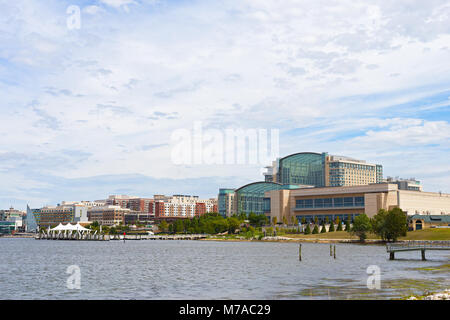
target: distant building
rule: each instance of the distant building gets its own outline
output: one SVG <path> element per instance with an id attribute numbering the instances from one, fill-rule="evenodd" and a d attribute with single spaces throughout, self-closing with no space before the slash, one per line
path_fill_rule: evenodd
<path id="1" fill-rule="evenodd" d="M 415 180 L 415 178 L 406 179 L 402 179 L 397 177 L 393 178 L 394 177 L 387 177 L 385 181 L 385 182 L 395 184 L 397 184 L 399 189 L 402 190 L 418 191 L 422 191 L 422 187 L 420 181 Z"/>
<path id="2" fill-rule="evenodd" d="M 217 199 L 213 198 L 209 199 L 201 199 L 197 196 L 185 195 L 174 195 L 170 197 L 162 195 L 154 195 L 153 211 L 156 218 L 191 218 L 200 216 L 210 212 L 217 212 Z"/>
<path id="3" fill-rule="evenodd" d="M 14 230 L 17 231 L 24 231 L 25 227 L 25 221 L 26 213 L 22 211 L 14 209 L 13 207 L 12 207 L 7 210 L 0 210 L 0 221 L 10 222 L 14 223 Z"/>
<path id="4" fill-rule="evenodd" d="M 131 211 L 124 214 L 124 222 L 126 225 L 135 224 L 148 224 L 154 221 L 154 215 L 148 213 L 144 213 L 140 212 Z"/>
<path id="5" fill-rule="evenodd" d="M 65 224 L 70 223 L 74 221 L 75 213 L 75 209 L 74 205 L 61 205 L 57 206 L 48 206 L 38 209 L 32 209 L 36 222 L 39 228 L 46 227 L 46 228 L 55 226 L 60 223 Z"/>
<path id="6" fill-rule="evenodd" d="M 93 207 L 88 209 L 88 215 L 89 221 L 93 222 L 97 221 L 100 225 L 112 226 L 121 224 L 125 224 L 125 215 L 132 212 L 129 208 L 123 208 L 119 205 L 107 205 L 102 207 Z"/>
<path id="7" fill-rule="evenodd" d="M 129 208 L 129 204 L 131 199 L 136 199 L 140 198 L 136 196 L 120 195 L 110 195 L 106 201 L 106 205 L 117 205 L 123 208 Z"/>
<path id="8" fill-rule="evenodd" d="M 0 221 L 0 234 L 11 234 L 16 230 L 15 223 L 16 222 L 4 221 Z"/>
<path id="9" fill-rule="evenodd" d="M 34 210 L 37 210 L 35 209 L 31 209 L 27 204 L 26 221 L 26 232 L 35 232 L 38 230 L 38 226 L 35 217 Z"/>
<path id="10" fill-rule="evenodd" d="M 128 200 L 128 208 L 134 211 L 136 211 L 148 213 L 153 213 L 153 206 L 154 200 L 149 198 L 133 198 Z"/>

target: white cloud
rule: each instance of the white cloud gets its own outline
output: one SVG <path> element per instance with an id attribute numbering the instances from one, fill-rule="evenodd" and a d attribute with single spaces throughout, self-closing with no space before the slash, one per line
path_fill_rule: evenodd
<path id="1" fill-rule="evenodd" d="M 134 4 L 137 3 L 133 0 L 101 0 L 99 1 L 107 5 L 117 8 L 123 6 L 125 6 L 130 4 Z"/>
<path id="2" fill-rule="evenodd" d="M 101 6 L 90 5 L 83 8 L 81 30 L 67 30 L 65 12 L 57 2 L 22 4 L 18 1 L 0 4 L 0 78 L 2 101 L 0 108 L 0 133 L 5 141 L 2 145 L 5 152 L 33 153 L 42 152 L 50 159 L 64 149 L 81 150 L 91 155 L 63 170 L 58 166 L 46 169 L 53 175 L 68 178 L 115 174 L 141 174 L 161 178 L 176 178 L 242 175 L 250 180 L 260 178 L 257 168 L 242 166 L 215 167 L 211 166 L 176 167 L 170 161 L 170 147 L 166 145 L 173 130 L 192 127 L 194 121 L 201 120 L 208 126 L 223 129 L 230 126 L 248 128 L 280 128 L 284 139 L 282 153 L 308 150 L 334 153 L 359 152 L 351 155 L 363 158 L 374 157 L 392 147 L 407 150 L 409 141 L 421 146 L 424 157 L 416 160 L 425 168 L 436 150 L 426 144 L 439 144 L 442 157 L 448 153 L 441 147 L 448 143 L 448 119 L 421 120 L 422 112 L 446 111 L 446 103 L 441 101 L 425 102 L 400 115 L 393 115 L 401 110 L 394 105 L 411 104 L 450 89 L 450 50 L 444 50 L 450 40 L 450 28 L 447 1 L 424 2 L 420 1 L 374 1 L 369 5 L 364 1 L 230 1 L 224 2 L 204 1 L 175 3 L 150 1 L 102 0 L 102 4 L 115 8 L 129 7 L 128 14 Z M 402 162 L 402 156 L 385 160 Z M 142 146 L 162 145 L 155 149 Z M 340 137 L 350 132 L 351 138 Z"/>

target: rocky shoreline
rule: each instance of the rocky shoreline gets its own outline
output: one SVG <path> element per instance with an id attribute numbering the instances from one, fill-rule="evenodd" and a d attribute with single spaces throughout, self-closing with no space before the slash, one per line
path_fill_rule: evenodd
<path id="1" fill-rule="evenodd" d="M 450 300 L 450 289 L 447 289 L 442 292 L 434 293 L 423 296 L 412 296 L 407 299 L 408 300 Z"/>

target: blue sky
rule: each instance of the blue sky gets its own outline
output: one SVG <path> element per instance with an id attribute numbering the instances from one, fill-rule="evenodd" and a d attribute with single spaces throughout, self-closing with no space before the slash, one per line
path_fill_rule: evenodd
<path id="1" fill-rule="evenodd" d="M 354 157 L 383 165 L 385 176 L 414 177 L 422 181 L 425 190 L 449 192 L 450 168 L 450 9 L 449 1 L 271 1 L 267 0 L 183 1 L 146 0 L 48 1 L 0 1 L 0 208 L 12 206 L 24 209 L 27 203 L 35 207 L 67 200 L 103 199 L 110 194 L 124 193 L 146 196 L 161 193 L 190 193 L 205 197 L 216 195 L 219 187 L 236 187 L 262 178 L 260 165 L 175 165 L 171 160 L 171 134 L 181 128 L 191 129 L 195 121 L 201 121 L 204 126 L 221 130 L 232 128 L 280 129 L 280 156 L 303 151 L 326 152 Z M 71 5 L 79 6 L 81 13 L 80 29 L 68 29 L 66 9 Z"/>

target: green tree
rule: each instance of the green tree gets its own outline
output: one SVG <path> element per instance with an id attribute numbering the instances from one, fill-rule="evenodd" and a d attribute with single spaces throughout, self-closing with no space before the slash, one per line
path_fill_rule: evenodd
<path id="1" fill-rule="evenodd" d="M 294 225 L 296 224 L 296 217 L 292 216 L 291 217 L 291 224 Z"/>
<path id="2" fill-rule="evenodd" d="M 159 229 L 163 232 L 166 232 L 168 228 L 168 225 L 166 221 L 164 220 L 162 220 L 159 225 Z"/>
<path id="3" fill-rule="evenodd" d="M 94 228 L 98 228 L 99 226 L 99 222 L 97 221 L 95 221 L 91 223 L 90 226 Z"/>
<path id="4" fill-rule="evenodd" d="M 312 232 L 312 234 L 318 234 L 319 232 L 318 226 L 316 223 Z"/>
<path id="5" fill-rule="evenodd" d="M 314 218 L 314 224 L 316 224 L 317 226 L 318 222 L 318 218 L 316 215 Z"/>
<path id="6" fill-rule="evenodd" d="M 302 224 L 306 224 L 306 218 L 304 217 L 302 217 L 301 222 Z"/>
<path id="7" fill-rule="evenodd" d="M 287 217 L 285 216 L 283 216 L 282 220 L 284 225 L 287 225 L 288 224 Z"/>
<path id="8" fill-rule="evenodd" d="M 332 220 L 330 223 L 329 231 L 327 232 L 334 232 L 335 230 L 334 223 Z"/>
<path id="9" fill-rule="evenodd" d="M 337 216 L 335 220 L 336 224 L 337 224 L 337 228 L 336 231 L 342 231 L 342 224 L 339 218 L 339 216 Z"/>
<path id="10" fill-rule="evenodd" d="M 305 236 L 307 234 L 311 234 L 311 231 L 310 226 L 308 223 L 307 225 L 304 232 Z"/>
<path id="11" fill-rule="evenodd" d="M 228 233 L 233 235 L 238 228 L 239 230 L 240 222 L 237 218 L 233 217 L 232 217 L 230 218 L 229 218 L 227 222 L 228 222 Z"/>
<path id="12" fill-rule="evenodd" d="M 276 225 L 277 223 L 277 217 L 273 217 L 272 222 L 273 225 Z"/>
<path id="13" fill-rule="evenodd" d="M 346 228 L 345 226 L 345 231 L 350 232 L 351 230 L 351 225 L 350 218 L 348 217 L 345 224 Z"/>
<path id="14" fill-rule="evenodd" d="M 398 237 L 402 236 L 406 236 L 408 227 L 407 226 L 407 217 L 405 213 L 399 208 L 394 208 L 388 211 L 381 209 L 378 214 L 374 216 L 371 222 L 372 228 L 374 233 L 381 237 L 385 241 L 397 241 Z"/>
<path id="15" fill-rule="evenodd" d="M 367 237 L 367 233 L 372 229 L 371 221 L 370 220 L 366 214 L 361 214 L 354 219 L 353 228 L 351 231 L 352 234 L 354 234 L 359 237 L 360 241 L 364 242 Z"/>
<path id="16" fill-rule="evenodd" d="M 323 221 L 322 226 L 320 233 L 326 233 L 326 229 L 325 222 L 324 223 Z"/>

